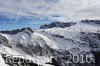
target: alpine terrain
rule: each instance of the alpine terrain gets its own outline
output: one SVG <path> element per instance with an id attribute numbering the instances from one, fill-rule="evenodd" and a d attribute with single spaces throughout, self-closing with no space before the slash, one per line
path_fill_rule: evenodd
<path id="1" fill-rule="evenodd" d="M 41 26 L 40 29 L 38 29 L 34 30 L 29 27 L 27 28 L 18 29 L 14 30 L 4 31 L 0 31 L 0 66 L 100 66 L 100 21 L 98 20 L 83 20 L 79 22 L 53 22 L 50 24 L 46 24 Z"/>

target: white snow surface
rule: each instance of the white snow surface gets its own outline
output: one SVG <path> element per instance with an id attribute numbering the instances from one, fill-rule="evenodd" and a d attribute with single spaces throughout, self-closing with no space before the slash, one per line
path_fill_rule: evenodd
<path id="1" fill-rule="evenodd" d="M 43 29 L 39 29 L 34 31 L 36 32 L 32 33 L 29 31 L 28 30 L 21 32 L 18 33 L 13 35 L 7 34 L 2 34 L 0 33 L 2 35 L 6 37 L 12 45 L 12 48 L 6 47 L 2 45 L 0 45 L 0 49 L 1 47 L 0 51 L 1 53 L 5 53 L 9 55 L 11 55 L 15 57 L 15 56 L 23 58 L 25 56 L 26 59 L 30 59 L 35 63 L 40 64 L 46 66 L 51 66 L 44 63 L 49 62 L 51 62 L 50 58 L 44 56 L 40 57 L 42 56 L 37 56 L 35 55 L 34 57 L 30 55 L 25 52 L 20 48 L 16 47 L 17 43 L 21 43 L 23 45 L 21 46 L 27 47 L 28 45 L 29 44 L 34 46 L 38 45 L 36 43 L 36 41 L 41 45 L 39 46 L 44 47 L 44 43 L 41 40 L 41 38 L 45 41 L 48 46 L 54 49 L 59 50 L 59 49 L 68 50 L 73 54 L 77 54 L 81 52 L 81 51 L 85 51 L 89 52 L 90 50 L 91 49 L 87 46 L 84 47 L 79 44 L 78 42 L 82 43 L 82 41 L 80 41 L 79 37 L 79 35 L 80 37 L 79 32 L 83 31 L 84 32 L 92 32 L 94 33 L 98 31 L 99 29 L 100 31 L 100 27 L 98 26 L 91 25 L 79 23 L 76 25 L 71 27 L 63 28 L 57 28 Z M 3 64 L 3 66 L 9 66 L 5 64 L 3 59 L 0 54 L 0 64 Z M 64 38 L 60 38 L 53 35 L 57 35 L 64 36 Z M 80 49 L 78 50 L 77 50 L 78 47 Z M 75 48 L 77 49 L 75 50 L 74 48 Z"/>

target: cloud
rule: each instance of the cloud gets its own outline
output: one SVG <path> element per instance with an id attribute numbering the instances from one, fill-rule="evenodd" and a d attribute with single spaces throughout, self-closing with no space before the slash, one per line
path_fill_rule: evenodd
<path id="1" fill-rule="evenodd" d="M 99 19 L 100 13 L 99 14 L 100 10 L 100 0 L 0 0 L 0 14 L 2 14 L 10 18 L 14 18 L 18 19 L 22 16 L 30 17 L 31 16 L 35 16 L 40 18 L 47 17 L 50 19 L 55 19 L 61 21 L 73 20 L 78 19 L 76 20 L 85 19 Z M 58 17 L 52 17 L 54 16 L 60 16 Z"/>

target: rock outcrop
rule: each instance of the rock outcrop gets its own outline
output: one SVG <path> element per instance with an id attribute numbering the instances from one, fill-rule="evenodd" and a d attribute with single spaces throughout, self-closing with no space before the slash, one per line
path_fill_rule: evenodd
<path id="1" fill-rule="evenodd" d="M 0 33 L 7 34 L 16 34 L 23 31 L 27 29 L 28 30 L 32 32 L 35 32 L 29 27 L 25 28 L 13 30 L 3 31 L 0 31 Z"/>
<path id="2" fill-rule="evenodd" d="M 96 24 L 100 25 L 100 20 L 83 20 L 80 22 L 85 23 L 91 23 L 89 24 L 93 23 L 91 24 Z"/>
<path id="3" fill-rule="evenodd" d="M 44 29 L 48 28 L 59 27 L 63 28 L 72 26 L 76 24 L 77 23 L 70 22 L 66 23 L 68 22 L 53 22 L 50 24 L 46 24 L 41 26 L 40 29 Z"/>

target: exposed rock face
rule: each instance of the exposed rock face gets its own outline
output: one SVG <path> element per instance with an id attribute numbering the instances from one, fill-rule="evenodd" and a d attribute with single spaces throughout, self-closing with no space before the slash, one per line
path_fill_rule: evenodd
<path id="1" fill-rule="evenodd" d="M 88 43 L 89 45 L 90 48 L 91 46 L 91 53 L 94 55 L 95 59 L 95 66 L 100 66 L 100 33 L 82 33 L 81 39 L 83 40 L 81 41 L 84 41 Z"/>
<path id="2" fill-rule="evenodd" d="M 48 28 L 59 27 L 63 28 L 72 26 L 76 24 L 76 23 L 71 22 L 67 23 L 61 22 L 53 22 L 50 24 L 46 24 L 40 27 L 40 29 L 44 29 Z"/>
<path id="3" fill-rule="evenodd" d="M 89 33 L 91 32 L 87 33 L 83 32 L 85 33 L 81 33 L 81 38 L 79 38 L 83 41 L 87 42 L 91 48 L 91 51 L 100 51 L 100 33 Z"/>
<path id="4" fill-rule="evenodd" d="M 97 51 L 91 51 L 91 54 L 92 52 L 95 57 L 95 66 L 100 66 L 100 50 L 99 52 Z"/>
<path id="5" fill-rule="evenodd" d="M 11 43 L 10 45 L 9 41 L 6 37 L 1 34 L 0 35 L 0 44 L 3 44 L 4 46 L 11 47 Z"/>
<path id="6" fill-rule="evenodd" d="M 92 24 L 90 23 L 95 24 L 99 24 L 100 26 L 100 20 L 83 20 L 81 22 L 85 23 L 89 23 Z"/>
<path id="7" fill-rule="evenodd" d="M 0 33 L 7 34 L 16 34 L 25 30 L 26 30 L 26 29 L 31 31 L 32 32 L 34 31 L 29 27 L 26 28 L 19 29 L 8 31 L 0 31 Z"/>

